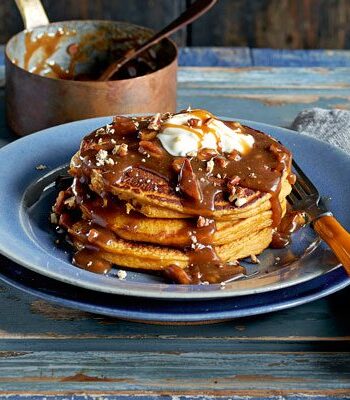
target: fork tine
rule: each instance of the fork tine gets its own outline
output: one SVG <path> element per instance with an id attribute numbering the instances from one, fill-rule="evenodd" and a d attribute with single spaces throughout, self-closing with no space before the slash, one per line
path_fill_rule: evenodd
<path id="1" fill-rule="evenodd" d="M 299 176 L 298 178 L 294 185 L 293 184 L 293 189 L 291 189 L 295 192 L 293 193 L 297 196 L 296 197 L 304 198 L 303 197 L 308 194 L 307 193 L 300 183 L 301 178 Z"/>
<path id="2" fill-rule="evenodd" d="M 293 162 L 293 166 L 297 176 L 297 184 L 299 184 L 302 189 L 308 194 L 313 193 L 311 192 L 318 193 L 317 189 L 310 180 L 304 173 L 294 159 Z M 295 184 L 296 190 L 298 185 L 296 185 Z"/>
<path id="3" fill-rule="evenodd" d="M 294 192 L 293 191 L 288 195 L 288 199 L 291 205 L 296 204 L 298 202 L 298 198 L 296 197 Z"/>

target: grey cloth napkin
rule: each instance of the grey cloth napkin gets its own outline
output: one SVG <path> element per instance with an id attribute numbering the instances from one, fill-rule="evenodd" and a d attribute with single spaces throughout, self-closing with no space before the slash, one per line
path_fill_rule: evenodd
<path id="1" fill-rule="evenodd" d="M 331 110 L 317 108 L 313 108 L 302 111 L 298 114 L 292 125 L 292 129 L 310 136 L 313 136 L 341 148 L 350 154 L 350 111 L 340 110 L 339 109 Z"/>

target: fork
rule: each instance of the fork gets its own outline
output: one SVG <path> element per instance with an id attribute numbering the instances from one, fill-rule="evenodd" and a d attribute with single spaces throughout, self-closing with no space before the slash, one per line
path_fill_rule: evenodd
<path id="1" fill-rule="evenodd" d="M 323 202 L 317 189 L 295 161 L 293 159 L 293 165 L 297 180 L 293 186 L 292 191 L 287 198 L 294 209 L 305 211 L 314 229 L 319 235 L 328 245 L 332 250 L 339 261 L 343 266 L 350 277 L 350 234 L 336 219 Z"/>

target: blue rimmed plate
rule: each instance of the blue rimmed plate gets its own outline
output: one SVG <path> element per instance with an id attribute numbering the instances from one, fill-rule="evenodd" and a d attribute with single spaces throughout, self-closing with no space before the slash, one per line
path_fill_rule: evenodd
<path id="1" fill-rule="evenodd" d="M 57 247 L 54 242 L 54 237 L 48 218 L 56 193 L 53 183 L 56 177 L 64 172 L 65 167 L 79 146 L 81 138 L 92 130 L 109 122 L 111 118 L 97 118 L 58 126 L 18 140 L 0 150 L 0 252 L 17 263 L 41 275 L 82 288 L 117 295 L 149 297 L 157 299 L 221 299 L 227 297 L 253 295 L 259 293 L 267 293 L 301 284 L 339 269 L 338 263 L 326 246 L 319 245 L 318 238 L 310 228 L 301 230 L 294 239 L 292 247 L 282 250 L 266 250 L 261 257 L 261 273 L 253 278 L 230 283 L 224 290 L 220 290 L 220 285 L 196 285 L 190 286 L 165 284 L 160 277 L 139 272 L 129 272 L 126 281 L 119 281 L 113 273 L 108 276 L 99 275 L 76 268 L 70 262 L 70 254 Z M 350 176 L 350 158 L 343 152 L 315 139 L 301 135 L 289 130 L 249 121 L 240 122 L 270 134 L 278 139 L 291 149 L 297 161 L 316 184 L 323 195 L 333 198 L 331 208 L 345 227 L 350 227 L 350 216 L 344 206 L 350 202 L 350 186 L 345 184 L 344 177 Z M 37 169 L 37 165 L 45 165 L 46 169 Z"/>
<path id="2" fill-rule="evenodd" d="M 12 286 L 25 292 L 58 305 L 66 307 L 117 318 L 141 322 L 180 324 L 203 324 L 262 314 L 290 308 L 319 299 L 340 290 L 348 285 L 349 280 L 344 270 L 339 268 L 323 275 L 292 287 L 276 290 L 271 292 L 230 298 L 202 300 L 190 302 L 186 300 L 170 301 L 162 299 L 149 299 L 145 301 L 138 297 L 124 296 L 109 294 L 96 295 L 96 292 L 74 286 L 45 277 L 0 256 L 0 263 L 2 267 L 0 271 L 0 280 Z"/>

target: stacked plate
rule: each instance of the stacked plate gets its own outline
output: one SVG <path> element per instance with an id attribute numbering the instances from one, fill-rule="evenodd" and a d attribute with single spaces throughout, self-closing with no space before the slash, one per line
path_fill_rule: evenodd
<path id="1" fill-rule="evenodd" d="M 115 270 L 108 275 L 98 275 L 72 266 L 70 252 L 55 245 L 55 233 L 48 220 L 51 208 L 57 193 L 54 183 L 56 178 L 63 173 L 71 157 L 75 152 L 83 136 L 94 129 L 109 122 L 111 118 L 97 118 L 54 127 L 18 140 L 0 150 L 0 252 L 5 256 L 1 258 L 0 279 L 27 292 L 64 306 L 131 320 L 180 323 L 193 322 L 210 322 L 263 313 L 294 306 L 319 298 L 347 286 L 350 280 L 327 247 L 321 242 L 310 226 L 302 229 L 294 235 L 292 245 L 285 249 L 277 250 L 268 249 L 260 257 L 259 273 L 248 278 L 227 284 L 223 289 L 220 285 L 177 285 L 164 283 L 161 277 L 137 272 L 128 272 L 126 280 L 119 280 Z M 314 139 L 283 129 L 249 121 L 240 121 L 247 125 L 270 134 L 284 143 L 293 153 L 297 161 L 314 182 L 324 196 L 331 198 L 330 208 L 345 227 L 350 228 L 350 215 L 342 205 L 350 203 L 350 187 L 344 184 L 344 177 L 350 176 L 350 157 L 341 151 Z M 246 264 L 248 271 L 252 267 Z"/>

